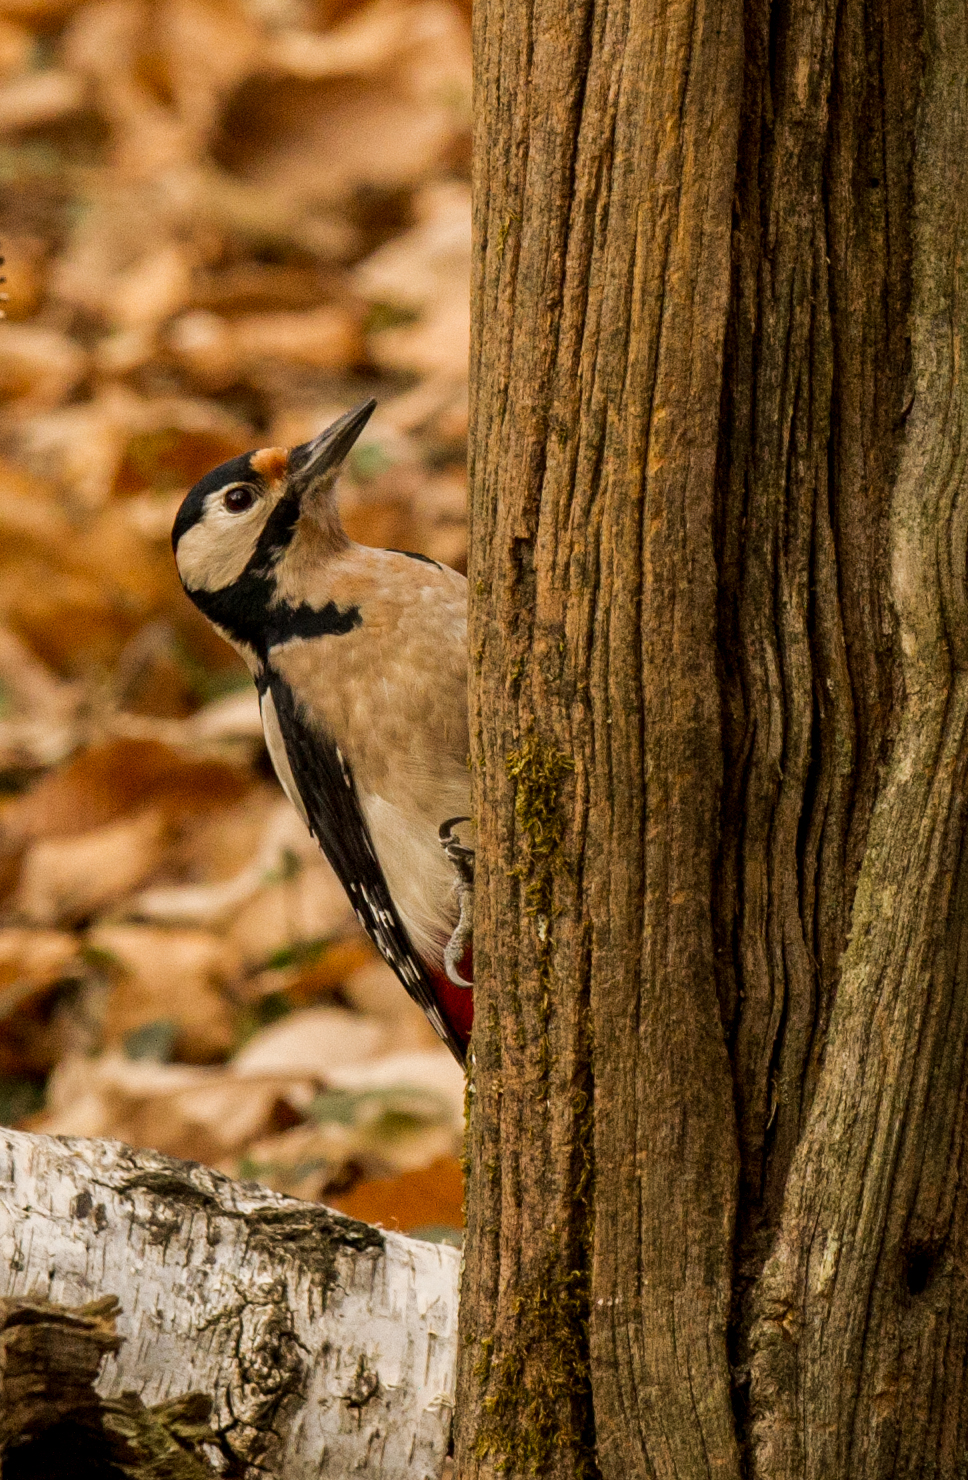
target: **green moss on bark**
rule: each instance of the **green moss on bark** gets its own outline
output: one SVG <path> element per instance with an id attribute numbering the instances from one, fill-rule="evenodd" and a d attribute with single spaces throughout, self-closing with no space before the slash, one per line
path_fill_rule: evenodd
<path id="1" fill-rule="evenodd" d="M 573 760 L 531 733 L 526 738 L 520 749 L 509 754 L 506 761 L 507 775 L 516 784 L 515 815 L 523 836 L 523 856 L 512 871 L 525 884 L 525 914 L 533 920 L 536 934 L 537 962 L 541 991 L 541 1062 L 538 1080 L 538 1095 L 544 1095 L 548 1077 L 547 1030 L 550 1013 L 553 946 L 551 930 L 554 913 L 554 875 L 563 868 L 562 847 L 565 829 L 564 810 L 560 804 L 561 789 L 566 777 L 575 769 Z"/>
<path id="2" fill-rule="evenodd" d="M 491 1460 L 497 1471 L 540 1476 L 547 1471 L 556 1446 L 573 1446 L 581 1456 L 576 1475 L 592 1480 L 597 1474 L 591 1434 L 585 1432 L 591 1410 L 588 1362 L 588 1281 L 586 1268 L 563 1268 L 559 1253 L 551 1246 L 524 1283 L 517 1300 L 514 1338 L 495 1359 L 493 1338 L 481 1340 L 476 1375 L 488 1390 L 475 1443 L 476 1457 Z"/>

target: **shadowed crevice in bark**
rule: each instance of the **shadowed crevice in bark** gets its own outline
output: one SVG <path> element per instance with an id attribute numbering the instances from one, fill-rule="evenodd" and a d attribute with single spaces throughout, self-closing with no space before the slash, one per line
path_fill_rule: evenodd
<path id="1" fill-rule="evenodd" d="M 717 480 L 718 624 L 726 759 L 716 906 L 719 984 L 737 1091 L 743 1169 L 732 1349 L 740 1397 L 747 1382 L 749 1313 L 745 1297 L 762 1269 L 779 1218 L 790 1164 L 815 1092 L 878 776 L 892 736 L 891 704 L 897 684 L 894 627 L 888 604 L 888 508 L 909 391 L 910 215 L 920 47 L 919 17 L 909 3 L 885 8 L 863 0 L 805 5 L 759 1 L 746 7 L 746 72 L 734 210 L 732 287 Z"/>

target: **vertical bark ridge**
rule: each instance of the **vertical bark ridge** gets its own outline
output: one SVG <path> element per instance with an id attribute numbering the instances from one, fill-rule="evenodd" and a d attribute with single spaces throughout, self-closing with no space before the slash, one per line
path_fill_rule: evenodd
<path id="1" fill-rule="evenodd" d="M 479 1032 L 470 1128 L 479 1141 L 472 1164 L 466 1285 L 475 1291 L 465 1310 L 481 1312 L 480 1325 L 465 1319 L 461 1358 L 478 1396 L 459 1422 L 458 1451 L 462 1475 L 514 1472 L 572 1475 L 595 1472 L 587 1355 L 587 1206 L 591 1146 L 586 947 L 575 899 L 579 872 L 568 864 L 581 846 L 583 784 L 560 698 L 558 613 L 547 609 L 558 552 L 544 497 L 554 372 L 575 322 L 561 313 L 576 141 L 593 8 L 577 3 L 557 11 L 540 3 L 505 14 L 499 6 L 477 10 L 478 124 L 489 136 L 477 142 L 476 198 L 478 337 L 472 352 L 472 402 L 489 408 L 472 456 L 472 477 L 485 494 L 472 515 L 484 526 L 484 556 L 470 576 L 491 590 L 505 626 L 486 621 L 471 640 L 483 691 L 507 702 L 474 714 L 475 761 L 486 764 L 497 807 L 480 815 L 484 852 L 497 866 L 479 871 L 476 908 L 475 992 L 487 1033 Z M 564 791 L 577 802 L 572 834 L 560 837 Z M 552 702 L 539 714 L 532 689 L 547 682 Z M 524 927 L 515 939 L 505 928 L 509 901 Z M 566 950 L 572 969 L 562 991 L 556 958 Z"/>
<path id="2" fill-rule="evenodd" d="M 962 5 L 936 0 L 925 8 L 925 78 L 914 160 L 912 352 L 913 393 L 890 508 L 890 588 L 899 626 L 904 699 L 881 791 L 874 806 L 817 1090 L 789 1178 L 778 1236 L 757 1292 L 753 1367 L 754 1475 L 922 1476 L 933 1454 L 940 1474 L 958 1474 L 965 1428 L 966 1278 L 957 1252 L 966 1234 L 964 1198 L 951 1169 L 964 1159 L 965 1027 L 968 1022 L 964 901 L 968 743 L 968 666 L 966 662 L 966 390 L 960 346 L 968 324 L 968 291 L 961 249 L 968 231 L 968 188 L 964 143 L 968 126 L 968 22 Z M 947 1412 L 934 1401 L 931 1353 L 943 1356 Z"/>
<path id="3" fill-rule="evenodd" d="M 457 1457 L 462 1478 L 497 1472 L 574 1475 L 597 1462 L 605 1476 L 736 1474 L 726 1343 L 736 1174 L 731 1085 L 716 993 L 709 901 L 719 780 L 712 516 L 722 354 L 729 281 L 729 226 L 741 60 L 737 0 L 565 5 L 536 0 L 513 13 L 486 3 L 477 9 L 476 251 L 472 403 L 474 654 L 473 743 L 479 790 L 481 857 L 475 910 L 477 1035 L 462 1359 L 470 1402 L 458 1415 Z M 594 1355 L 594 1410 L 567 1363 Z M 590 1210 L 585 1189 L 592 1158 L 601 1195 Z M 544 1432 L 553 1406 L 554 1445 Z"/>
<path id="4" fill-rule="evenodd" d="M 476 242 L 472 368 L 473 743 L 481 842 L 476 925 L 479 1012 L 458 1451 L 462 1480 L 499 1471 L 553 1475 L 847 1477 L 959 1473 L 968 1416 L 962 1393 L 968 1334 L 963 1249 L 968 935 L 964 789 L 968 786 L 968 506 L 962 448 L 968 42 L 957 0 L 567 0 L 482 1 L 477 8 Z"/>
<path id="5" fill-rule="evenodd" d="M 905 346 L 911 250 L 905 227 L 910 208 L 912 131 L 919 65 L 917 18 L 911 5 L 882 6 L 875 0 L 753 0 L 747 7 L 747 64 L 737 171 L 731 312 L 723 403 L 717 532 L 725 771 L 716 911 L 718 970 L 737 1092 L 742 1169 L 741 1219 L 736 1254 L 738 1308 L 732 1341 L 740 1397 L 748 1374 L 749 1296 L 774 1237 L 791 1164 L 817 1084 L 881 762 L 889 741 L 896 661 L 893 619 L 887 607 L 889 499 L 903 426 L 909 360 Z"/>

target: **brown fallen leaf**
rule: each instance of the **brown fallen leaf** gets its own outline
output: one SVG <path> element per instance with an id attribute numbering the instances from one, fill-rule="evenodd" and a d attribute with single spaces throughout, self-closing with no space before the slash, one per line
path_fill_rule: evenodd
<path id="1" fill-rule="evenodd" d="M 89 77 L 100 109 L 112 126 L 113 161 L 116 171 L 124 177 L 148 179 L 194 155 L 198 140 L 189 120 L 172 109 L 166 96 L 164 68 L 152 67 L 150 42 L 152 6 L 145 0 L 104 0 L 99 4 L 83 6 L 64 37 L 63 56 L 72 70 Z"/>
<path id="2" fill-rule="evenodd" d="M 73 980 L 83 972 L 76 937 L 59 932 L 12 928 L 0 930 L 0 1079 L 25 1081 L 50 1072 L 64 1053 L 71 1033 L 66 1010 L 74 991 Z"/>
<path id="3" fill-rule="evenodd" d="M 175 877 L 196 881 L 200 887 L 230 882 L 238 878 L 240 872 L 249 869 L 258 858 L 261 845 L 280 802 L 278 790 L 273 781 L 260 780 L 236 802 L 202 810 L 180 823 L 168 854 L 168 867 Z M 249 747 L 243 754 L 252 754 Z M 141 907 L 140 897 L 136 908 Z"/>
<path id="4" fill-rule="evenodd" d="M 142 41 L 142 59 L 146 53 L 163 69 L 173 106 L 192 124 L 196 137 L 203 140 L 213 121 L 215 110 L 229 86 L 255 63 L 264 44 L 264 34 L 258 22 L 257 7 L 244 4 L 227 4 L 220 0 L 154 0 L 143 8 L 149 23 Z"/>
<path id="5" fill-rule="evenodd" d="M 300 941 L 314 940 L 338 934 L 353 921 L 352 911 L 344 891 L 313 841 L 304 829 L 277 856 L 278 862 L 241 904 L 228 922 L 227 933 L 251 965 L 258 966 L 272 953 Z M 293 810 L 292 833 L 302 822 Z"/>
<path id="6" fill-rule="evenodd" d="M 467 530 L 467 481 L 464 469 L 447 472 L 427 480 L 414 501 L 414 513 L 419 529 L 420 549 L 442 563 L 466 572 Z"/>
<path id="7" fill-rule="evenodd" d="M 292 968 L 285 986 L 287 1000 L 298 1006 L 308 1005 L 332 993 L 368 967 L 374 958 L 373 949 L 361 932 L 351 938 L 333 941 L 311 959 Z M 277 973 L 265 972 L 263 976 L 267 986 L 271 984 L 269 979 Z M 277 983 L 274 990 L 281 989 Z"/>
<path id="8" fill-rule="evenodd" d="M 219 1155 L 222 1146 L 216 1141 L 174 1121 L 171 1108 L 178 1089 L 198 1083 L 195 1077 L 208 1071 L 187 1066 L 127 1061 L 118 1055 L 91 1057 L 70 1054 L 60 1061 L 48 1080 L 46 1108 L 30 1119 L 29 1129 L 42 1134 L 109 1137 L 127 1141 L 129 1145 L 150 1144 L 176 1155 L 190 1145 L 202 1160 Z M 152 1141 L 139 1140 L 146 1106 L 150 1119 L 144 1129 L 160 1138 Z"/>
<path id="9" fill-rule="evenodd" d="M 106 307 L 112 322 L 125 328 L 135 328 L 157 325 L 182 309 L 189 300 L 193 262 L 191 252 L 181 242 L 169 241 L 156 246 L 149 245 L 146 251 L 118 276 Z"/>
<path id="10" fill-rule="evenodd" d="M 469 355 L 468 292 L 463 285 L 455 285 L 430 304 L 418 324 L 389 328 L 370 336 L 369 346 L 372 357 L 382 369 L 445 377 L 455 382 L 466 375 Z"/>
<path id="11" fill-rule="evenodd" d="M 38 24 L 42 26 L 52 20 L 59 19 L 82 3 L 82 0 L 3 0 L 2 12 L 5 16 L 25 22 Z"/>
<path id="12" fill-rule="evenodd" d="M 112 731 L 134 737 L 139 730 L 138 719 L 147 721 L 143 734 L 169 734 L 176 744 L 184 737 L 169 730 L 166 722 L 187 718 L 196 706 L 195 688 L 170 626 L 163 621 L 149 622 L 129 642 L 122 651 L 110 688 L 110 700 L 122 713 L 111 715 L 107 722 Z"/>
<path id="13" fill-rule="evenodd" d="M 286 1097 L 299 1087 L 291 1080 L 239 1081 L 224 1071 L 184 1065 L 162 1064 L 145 1059 L 135 1061 L 113 1053 L 94 1058 L 75 1056 L 63 1059 L 49 1081 L 47 1109 L 31 1119 L 30 1129 L 47 1134 L 97 1136 L 124 1140 L 128 1145 L 152 1147 L 175 1156 L 233 1170 L 239 1150 L 256 1139 L 278 1133 L 298 1118 Z"/>
<path id="14" fill-rule="evenodd" d="M 388 1175 L 421 1168 L 440 1158 L 454 1156 L 460 1148 L 461 1133 L 448 1125 L 422 1121 L 419 1115 L 409 1113 L 410 1108 L 405 1101 L 403 1110 L 391 1101 L 385 1114 L 374 1113 L 372 1119 L 357 1127 L 353 1158 L 361 1168 L 365 1177 Z"/>
<path id="15" fill-rule="evenodd" d="M 0 681 L 8 704 L 18 715 L 54 726 L 69 721 L 79 699 L 78 686 L 63 682 L 14 632 L 0 626 Z M 55 752 L 56 759 L 62 758 Z"/>
<path id="16" fill-rule="evenodd" d="M 0 556 L 0 617 L 48 666 L 66 678 L 79 678 L 112 663 L 138 626 L 138 616 L 119 603 L 115 594 L 92 576 L 68 570 L 55 559 L 22 555 L 4 566 Z"/>
<path id="17" fill-rule="evenodd" d="M 152 739 L 117 739 L 90 746 L 67 765 L 44 776 L 32 790 L 15 799 L 4 814 L 4 830 L 8 838 L 21 843 L 44 838 L 67 838 L 119 820 L 136 809 L 156 809 L 171 823 L 202 810 L 239 801 L 255 783 L 246 767 L 224 761 L 199 757 Z"/>
<path id="18" fill-rule="evenodd" d="M 347 305 L 326 305 L 300 313 L 250 314 L 236 321 L 234 328 L 241 355 L 246 362 L 268 359 L 281 359 L 292 365 L 303 365 L 317 370 L 354 369 L 363 358 L 363 342 L 360 330 L 360 313 Z"/>
<path id="19" fill-rule="evenodd" d="M 51 990 L 81 971 L 77 939 L 68 933 L 13 927 L 0 930 L 0 1077 L 42 1075 L 51 1069 L 64 1049 L 63 1034 Z"/>
<path id="20" fill-rule="evenodd" d="M 36 410 L 57 405 L 78 385 L 87 370 L 88 358 L 84 351 L 66 336 L 53 329 L 36 324 L 7 322 L 0 326 L 2 353 L 0 357 L 0 394 L 6 400 L 19 403 L 21 410 Z"/>
<path id="21" fill-rule="evenodd" d="M 239 1171 L 268 1182 L 276 1188 L 305 1196 L 329 1198 L 336 1189 L 344 1190 L 359 1178 L 376 1178 L 424 1167 L 456 1153 L 461 1129 L 452 1123 L 449 1109 L 438 1094 L 403 1084 L 389 1084 L 358 1091 L 322 1090 L 306 1108 L 309 1121 L 251 1145 Z"/>
<path id="22" fill-rule="evenodd" d="M 383 245 L 354 271 L 354 282 L 362 296 L 375 304 L 383 304 L 418 315 L 415 322 L 403 324 L 377 322 L 369 337 L 370 352 L 378 364 L 388 369 L 406 370 L 456 383 L 466 377 L 469 351 L 469 298 L 471 243 L 468 188 L 459 182 L 442 182 L 428 186 L 419 194 L 415 206 L 418 222 L 411 230 Z"/>
<path id="23" fill-rule="evenodd" d="M 338 1068 L 373 1060 L 387 1046 L 385 1032 L 378 1023 L 337 1007 L 315 1007 L 296 1011 L 253 1036 L 232 1060 L 232 1069 L 237 1076 L 246 1077 L 287 1074 L 329 1083 Z"/>
<path id="24" fill-rule="evenodd" d="M 0 533 L 3 565 L 9 565 L 19 558 L 48 559 L 60 565 L 68 558 L 73 531 L 72 522 L 61 507 L 54 488 L 48 480 L 33 476 L 5 459 L 0 459 Z"/>
<path id="25" fill-rule="evenodd" d="M 169 533 L 162 541 L 146 524 L 143 498 L 112 502 L 76 523 L 73 533 L 71 557 L 76 568 L 96 581 L 103 590 L 135 611 L 141 619 L 165 613 L 183 598 L 171 554 Z"/>
<path id="26" fill-rule="evenodd" d="M 196 269 L 192 286 L 192 308 L 202 312 L 210 312 L 220 323 L 247 313 L 260 313 L 311 309 L 333 297 L 336 282 L 315 263 L 239 261 Z"/>
<path id="27" fill-rule="evenodd" d="M 124 442 L 112 492 L 122 497 L 148 489 L 188 488 L 213 467 L 252 446 L 250 434 L 225 416 L 213 416 L 208 408 L 191 401 L 163 400 L 155 403 L 143 403 L 138 418 L 132 417 L 124 431 Z"/>
<path id="28" fill-rule="evenodd" d="M 434 440 L 454 444 L 456 464 L 461 465 L 467 462 L 464 453 L 468 423 L 467 375 L 456 381 L 447 376 L 429 376 L 382 406 L 382 422 L 400 432 L 430 435 Z"/>
<path id="29" fill-rule="evenodd" d="M 227 1073 L 181 1092 L 173 1099 L 173 1108 L 186 1128 L 198 1127 L 220 1145 L 219 1165 L 226 1165 L 226 1158 L 259 1137 L 285 1131 L 299 1118 L 291 1102 L 303 1099 L 305 1086 L 285 1076 L 240 1080 Z M 150 1139 L 143 1144 L 155 1144 Z"/>
<path id="30" fill-rule="evenodd" d="M 340 24 L 324 31 L 313 32 L 295 28 L 283 30 L 270 41 L 269 55 L 277 68 L 296 77 L 311 78 L 370 74 L 386 69 L 410 40 L 414 11 L 412 6 L 378 0 L 361 8 Z"/>
<path id="31" fill-rule="evenodd" d="M 78 941 L 70 932 L 32 929 L 21 927 L 0 928 L 0 1021 L 6 1019 L 33 995 L 42 992 L 61 979 L 76 965 L 78 957 Z"/>
<path id="32" fill-rule="evenodd" d="M 27 72 L 12 78 L 0 86 L 0 133 L 8 133 L 49 123 L 79 111 L 85 100 L 86 91 L 83 80 L 74 73 L 64 70 L 50 68 L 42 71 Z"/>
<path id="33" fill-rule="evenodd" d="M 165 338 L 167 346 L 176 359 L 203 389 L 220 390 L 232 385 L 238 378 L 242 370 L 243 358 L 232 324 L 220 315 L 207 310 L 196 309 L 178 318 L 168 327 Z"/>
<path id="34" fill-rule="evenodd" d="M 87 944 L 114 967 L 103 1022 L 104 1041 L 109 1048 L 124 1046 L 136 1032 L 155 1022 L 172 1025 L 172 1052 L 182 1061 L 205 1064 L 225 1058 L 235 1042 L 235 1025 L 226 989 L 241 972 L 241 961 L 228 942 L 211 932 L 121 923 L 99 925 L 88 933 Z"/>
<path id="35" fill-rule="evenodd" d="M 326 1077 L 331 1088 L 353 1094 L 413 1093 L 420 1103 L 435 1107 L 433 1112 L 454 1131 L 460 1131 L 463 1123 L 465 1084 L 463 1071 L 446 1048 L 438 1042 L 435 1048 L 407 1051 L 392 1051 L 370 1061 L 347 1062 L 333 1067 Z"/>
<path id="36" fill-rule="evenodd" d="M 302 201 L 340 202 L 361 188 L 388 190 L 419 182 L 445 161 L 463 124 L 444 101 L 432 107 L 390 84 L 350 77 L 316 80 L 279 76 L 262 76 L 245 81 L 232 95 L 222 119 L 217 160 L 225 169 L 251 184 L 267 186 Z"/>
<path id="37" fill-rule="evenodd" d="M 224 695 L 197 710 L 186 729 L 198 742 L 238 739 L 261 739 L 263 734 L 261 718 L 257 693 L 253 685 L 246 683 L 245 687 Z"/>
<path id="38" fill-rule="evenodd" d="M 471 257 L 470 191 L 467 185 L 456 180 L 429 184 L 417 194 L 414 203 L 415 225 L 385 243 L 354 269 L 353 279 L 360 293 L 369 301 L 422 312 L 459 288 L 467 302 Z"/>
<path id="39" fill-rule="evenodd" d="M 7 76 L 26 70 L 29 64 L 31 52 L 33 48 L 33 38 L 28 28 L 4 16 L 0 18 L 0 75 Z"/>
<path id="40" fill-rule="evenodd" d="M 209 312 L 195 311 L 176 321 L 169 330 L 168 343 L 181 362 L 206 386 L 219 389 L 244 378 L 252 378 L 263 360 L 278 360 L 319 370 L 335 370 L 356 365 L 363 357 L 363 343 L 358 316 L 346 308 L 329 305 L 300 313 L 248 314 L 231 322 Z"/>
<path id="41" fill-rule="evenodd" d="M 158 866 L 163 855 L 166 821 L 162 810 L 152 807 L 90 831 L 40 839 L 28 847 L 22 862 L 20 880 L 13 899 L 14 908 L 26 919 L 42 925 L 79 922 L 121 899 L 145 882 Z"/>
<path id="42" fill-rule="evenodd" d="M 391 75 L 406 94 L 430 107 L 439 106 L 442 97 L 447 98 L 454 116 L 465 124 L 469 121 L 470 103 L 469 81 L 470 39 L 467 17 L 456 7 L 438 0 L 374 0 L 328 31 L 313 33 L 295 28 L 281 32 L 274 40 L 269 54 L 277 68 L 305 79 L 349 76 L 380 78 Z"/>
<path id="43" fill-rule="evenodd" d="M 193 398 L 167 396 L 148 399 L 135 394 L 129 387 L 113 384 L 99 388 L 93 399 L 33 416 L 21 426 L 19 448 L 26 462 L 33 469 L 63 482 L 70 490 L 74 506 L 81 510 L 100 507 L 113 496 L 125 497 L 151 490 L 186 489 L 213 466 L 251 447 L 251 435 L 240 421 L 222 409 Z M 11 331 L 24 326 L 10 325 Z"/>
<path id="44" fill-rule="evenodd" d="M 161 921 L 221 925 L 251 968 L 262 966 L 273 953 L 303 942 L 337 935 L 353 917 L 345 893 L 297 814 L 274 783 L 263 784 L 259 789 L 258 840 L 246 865 L 238 873 L 211 881 L 202 858 L 182 855 L 183 861 L 197 878 L 200 871 L 206 882 L 153 886 L 132 902 L 139 915 Z M 254 803 L 255 791 L 246 794 Z M 189 833 L 184 844 L 191 846 Z"/>
<path id="45" fill-rule="evenodd" d="M 4 287 L 7 297 L 4 307 L 5 317 L 11 321 L 20 321 L 30 318 L 40 304 L 44 292 L 49 244 L 44 238 L 34 235 L 11 236 L 5 233 L 3 237 L 6 282 Z M 2 70 L 6 46 L 10 39 L 2 20 L 0 20 L 0 70 Z M 13 28 L 20 34 L 29 37 L 21 28 Z"/>
<path id="46" fill-rule="evenodd" d="M 115 126 L 117 166 L 120 173 L 150 178 L 155 171 L 197 154 L 221 95 L 253 58 L 261 38 L 244 6 L 208 3 L 204 0 L 106 0 L 102 4 L 85 6 L 71 27 L 65 42 L 65 59 L 93 82 L 98 101 Z"/>
<path id="47" fill-rule="evenodd" d="M 313 1124 L 298 1125 L 275 1135 L 262 1137 L 251 1142 L 233 1169 L 235 1175 L 254 1180 L 277 1191 L 309 1200 L 320 1200 L 326 1197 L 326 1188 L 354 1182 L 359 1176 L 364 1164 L 374 1165 L 373 1155 L 361 1151 L 353 1127 L 333 1122 L 321 1126 Z"/>

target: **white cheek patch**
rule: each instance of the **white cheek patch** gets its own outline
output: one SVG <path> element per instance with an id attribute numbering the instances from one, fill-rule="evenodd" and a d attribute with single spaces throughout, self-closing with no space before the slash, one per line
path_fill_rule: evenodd
<path id="1" fill-rule="evenodd" d="M 216 591 L 229 586 L 241 576 L 252 556 L 272 508 L 271 500 L 259 498 L 251 509 L 240 513 L 231 513 L 223 507 L 224 488 L 207 496 L 203 516 L 180 537 L 176 553 L 176 561 L 182 581 L 191 590 Z"/>

